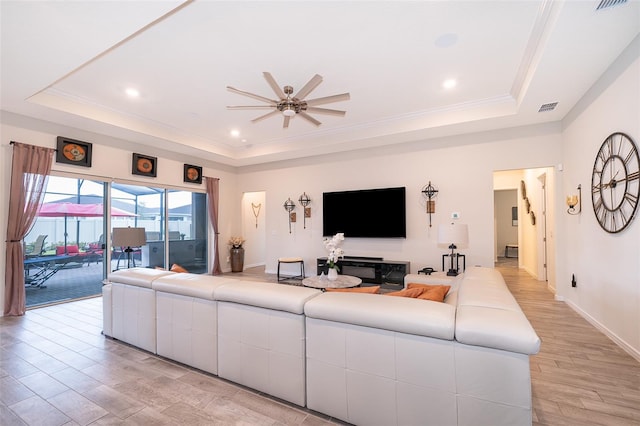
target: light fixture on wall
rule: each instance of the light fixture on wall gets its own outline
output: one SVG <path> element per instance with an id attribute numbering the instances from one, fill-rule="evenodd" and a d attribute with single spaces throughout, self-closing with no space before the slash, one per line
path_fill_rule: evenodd
<path id="1" fill-rule="evenodd" d="M 581 192 L 581 185 L 579 184 L 577 188 L 578 191 L 578 195 L 571 195 L 566 197 L 566 202 L 569 208 L 566 212 L 572 215 L 577 215 L 581 213 L 582 204 L 581 199 L 582 199 Z M 576 204 L 579 207 L 576 211 Z"/>
<path id="2" fill-rule="evenodd" d="M 303 226 L 305 230 L 306 228 L 306 218 L 311 217 L 311 208 L 307 206 L 309 205 L 311 201 L 310 197 L 305 193 L 307 192 L 303 192 L 303 194 L 298 198 L 299 203 L 303 206 L 304 210 L 303 221 Z"/>
<path id="3" fill-rule="evenodd" d="M 432 186 L 431 181 L 429 181 L 428 185 L 424 187 L 421 192 L 427 200 L 426 203 L 426 213 L 429 214 L 429 227 L 433 227 L 432 226 L 431 218 L 433 213 L 435 213 L 435 197 L 437 196 L 438 190 Z"/>
<path id="4" fill-rule="evenodd" d="M 112 243 L 114 246 L 125 247 L 124 251 L 127 257 L 127 267 L 131 268 L 131 254 L 134 250 L 131 248 L 146 245 L 146 241 L 145 228 L 134 228 L 128 227 L 126 228 L 113 228 L 112 239 Z"/>
<path id="5" fill-rule="evenodd" d="M 453 223 L 445 225 L 439 225 L 438 232 L 438 243 L 442 245 L 448 245 L 448 248 L 451 249 L 451 253 L 443 256 L 443 264 L 444 262 L 444 256 L 450 256 L 450 268 L 446 275 L 450 276 L 454 276 L 458 275 L 459 267 L 459 257 L 463 257 L 464 262 L 464 255 L 454 252 L 459 247 L 463 248 L 468 246 L 468 225 L 464 224 L 455 224 Z"/>
<path id="6" fill-rule="evenodd" d="M 295 214 L 296 213 L 292 211 L 295 209 L 295 204 L 289 197 L 285 202 L 283 206 L 288 213 L 289 227 L 289 231 L 291 234 L 291 223 L 296 221 Z"/>

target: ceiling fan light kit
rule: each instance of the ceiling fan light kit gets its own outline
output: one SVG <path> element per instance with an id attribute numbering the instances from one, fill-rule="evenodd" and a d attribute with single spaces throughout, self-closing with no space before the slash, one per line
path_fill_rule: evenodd
<path id="1" fill-rule="evenodd" d="M 229 110 L 274 109 L 268 113 L 251 120 L 254 123 L 275 115 L 281 112 L 284 117 L 283 128 L 288 128 L 291 117 L 298 115 L 316 126 L 322 125 L 321 122 L 308 114 L 309 113 L 321 114 L 339 116 L 344 116 L 346 111 L 315 107 L 318 105 L 323 105 L 329 103 L 350 100 L 350 94 L 346 93 L 307 100 L 303 99 L 308 95 L 322 82 L 322 77 L 317 74 L 308 81 L 299 92 L 293 95 L 293 87 L 288 85 L 281 88 L 270 73 L 264 71 L 263 76 L 278 98 L 277 100 L 270 99 L 262 96 L 227 86 L 229 91 L 267 103 L 267 105 L 237 106 L 226 106 Z"/>

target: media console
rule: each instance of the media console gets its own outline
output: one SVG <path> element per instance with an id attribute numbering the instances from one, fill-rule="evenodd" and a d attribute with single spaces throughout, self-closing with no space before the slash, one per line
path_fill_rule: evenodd
<path id="1" fill-rule="evenodd" d="M 363 282 L 380 284 L 389 283 L 402 285 L 404 278 L 410 271 L 410 262 L 402 261 L 386 261 L 382 258 L 368 257 L 356 257 L 346 256 L 337 262 L 341 274 L 355 276 L 362 279 Z M 317 258 L 317 274 L 319 275 L 323 272 L 327 275 L 328 269 L 328 262 L 326 257 Z"/>

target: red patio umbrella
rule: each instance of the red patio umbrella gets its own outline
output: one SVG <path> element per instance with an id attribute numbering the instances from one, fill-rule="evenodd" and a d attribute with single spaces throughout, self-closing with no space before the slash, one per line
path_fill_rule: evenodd
<path id="1" fill-rule="evenodd" d="M 79 204 L 67 202 L 56 203 L 46 203 L 41 206 L 38 216 L 43 217 L 64 217 L 64 240 L 65 254 L 67 249 L 67 217 L 102 217 L 104 213 L 104 207 L 102 203 L 86 204 Z M 122 217 L 132 217 L 138 215 L 115 207 L 111 207 L 111 216 Z"/>

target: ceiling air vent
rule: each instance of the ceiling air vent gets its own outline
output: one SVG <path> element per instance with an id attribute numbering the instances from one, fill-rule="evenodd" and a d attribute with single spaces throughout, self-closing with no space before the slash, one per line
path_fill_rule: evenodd
<path id="1" fill-rule="evenodd" d="M 538 111 L 539 112 L 545 112 L 554 110 L 558 103 L 559 102 L 552 102 L 554 103 L 549 103 L 541 105 Z"/>
<path id="2" fill-rule="evenodd" d="M 626 3 L 628 0 L 601 0 L 599 4 L 596 9 L 596 10 L 600 10 L 604 9 L 618 5 Z"/>

